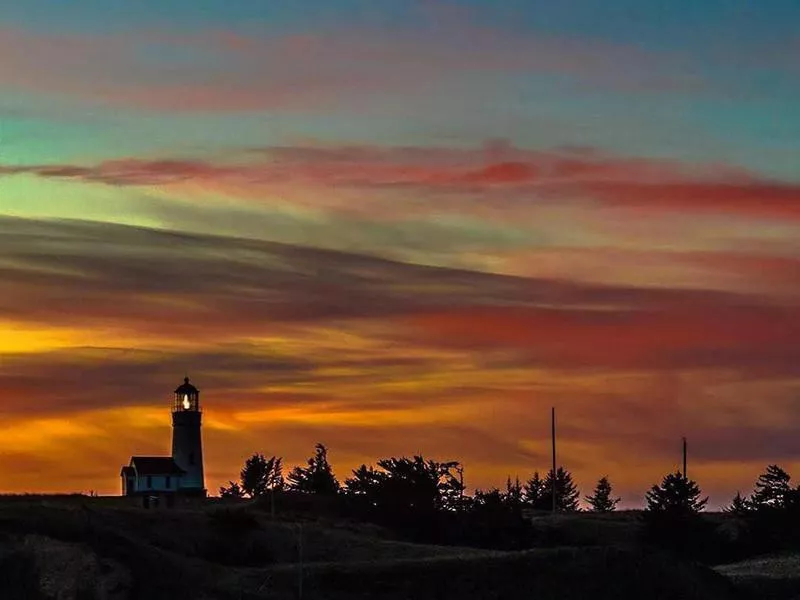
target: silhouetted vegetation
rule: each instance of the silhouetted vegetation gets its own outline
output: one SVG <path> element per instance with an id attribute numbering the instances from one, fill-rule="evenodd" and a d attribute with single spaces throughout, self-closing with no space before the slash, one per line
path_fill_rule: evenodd
<path id="1" fill-rule="evenodd" d="M 340 485 L 333 472 L 327 457 L 327 448 L 322 444 L 315 445 L 315 456 L 308 459 L 306 467 L 295 467 L 288 476 L 288 489 L 304 493 L 311 493 L 327 495 L 336 495 L 340 490 Z"/>
<path id="2" fill-rule="evenodd" d="M 748 515 L 752 509 L 750 502 L 738 491 L 732 500 L 731 504 L 723 508 L 723 512 L 730 514 L 737 517 L 744 517 Z"/>
<path id="3" fill-rule="evenodd" d="M 361 517 L 405 532 L 409 539 L 421 541 L 432 541 L 444 535 L 451 520 L 443 515 L 460 510 L 463 491 L 457 472 L 458 462 L 442 462 L 427 460 L 421 456 L 382 459 L 377 462 L 377 467 L 362 465 L 352 472 L 352 476 L 345 481 L 345 493 Z"/>
<path id="4" fill-rule="evenodd" d="M 537 470 L 532 477 L 525 484 L 523 490 L 523 498 L 526 504 L 532 508 L 538 510 L 550 510 L 552 505 L 552 495 L 550 489 L 546 488 L 544 480 L 540 478 L 539 472 Z"/>
<path id="5" fill-rule="evenodd" d="M 273 456 L 266 460 L 262 454 L 256 454 L 247 460 L 240 474 L 243 490 L 252 497 L 260 496 L 264 494 L 269 490 L 283 489 L 284 484 L 284 479 L 282 473 L 282 459 Z"/>
<path id="6" fill-rule="evenodd" d="M 128 573 L 113 585 L 125 587 L 130 598 L 197 598 L 200 589 L 218 590 L 209 597 L 238 598 L 293 597 L 297 572 L 292 565 L 301 554 L 308 562 L 306 597 L 347 598 L 354 593 L 369 597 L 401 596 L 407 577 L 409 594 L 427 580 L 429 588 L 413 597 L 459 597 L 453 590 L 469 593 L 510 592 L 501 597 L 514 597 L 517 587 L 505 588 L 486 565 L 497 557 L 496 570 L 522 582 L 532 575 L 514 569 L 551 567 L 599 582 L 616 568 L 607 557 L 625 561 L 620 577 L 630 568 L 644 568 L 654 578 L 653 565 L 683 559 L 715 564 L 744 560 L 760 569 L 767 568 L 758 556 L 783 551 L 800 551 L 800 492 L 784 469 L 772 464 L 757 478 L 752 496 L 737 493 L 723 513 L 704 513 L 708 501 L 697 483 L 679 472 L 669 473 L 647 491 L 644 512 L 616 511 L 618 501 L 608 477 L 602 477 L 586 500 L 590 511 L 579 513 L 578 490 L 569 471 L 561 467 L 542 478 L 537 471 L 525 483 L 508 476 L 504 487 L 466 493 L 461 463 L 437 461 L 420 456 L 379 459 L 375 465 L 361 465 L 339 486 L 325 446 L 319 443 L 305 465 L 292 469 L 284 485 L 280 458 L 255 454 L 245 461 L 239 480 L 221 488 L 219 500 L 198 501 L 199 511 L 124 509 L 107 512 L 89 509 L 87 502 L 103 502 L 108 499 L 64 496 L 64 508 L 54 509 L 35 497 L 10 498 L 0 506 L 0 597 L 39 597 L 53 554 L 40 549 L 56 539 L 64 555 L 83 547 L 83 567 L 103 581 L 105 571 Z M 539 597 L 602 597 L 609 590 L 583 586 L 537 572 L 529 592 Z M 769 585 L 775 599 L 800 594 L 800 579 L 783 578 L 784 585 Z M 79 578 L 72 583 L 69 598 L 107 597 Z M 569 548 L 571 560 L 552 563 L 526 551 L 544 552 L 547 548 Z M 644 575 L 635 584 L 620 583 L 612 597 L 625 597 L 633 589 L 652 591 Z M 481 577 L 454 587 L 438 583 L 443 576 L 474 575 Z M 380 555 L 402 558 L 408 569 L 392 563 L 364 567 Z M 684 585 L 663 580 L 664 589 L 705 589 L 698 579 Z M 414 558 L 434 547 L 414 544 L 436 544 L 437 558 Z M 340 562 L 345 555 L 363 563 L 351 568 Z M 756 589 L 756 576 L 748 578 L 742 589 Z M 13 536 L 16 541 L 6 548 L 1 535 Z M 257 592 L 268 575 L 270 592 Z M 363 577 L 353 581 L 341 573 L 352 573 Z M 553 486 L 556 491 L 556 511 L 553 515 Z M 594 556 L 589 551 L 599 546 L 602 552 Z M 618 555 L 613 548 L 629 548 Z M 485 554 L 499 551 L 517 554 Z"/>
<path id="7" fill-rule="evenodd" d="M 533 522 L 537 515 L 549 516 L 553 508 L 553 486 L 555 481 L 557 515 L 566 515 L 579 511 L 579 492 L 569 471 L 560 467 L 542 477 L 537 470 L 523 485 L 518 478 L 507 477 L 504 489 L 477 490 L 471 495 L 466 493 L 461 463 L 454 461 L 440 462 L 419 456 L 381 459 L 374 465 L 360 465 L 340 487 L 329 461 L 327 448 L 319 443 L 306 465 L 292 469 L 285 491 L 281 492 L 280 459 L 253 455 L 242 470 L 240 483 L 221 489 L 221 495 L 229 498 L 247 496 L 258 498 L 268 488 L 276 489 L 281 510 L 304 510 L 339 518 L 349 518 L 377 524 L 409 541 L 505 550 L 580 543 L 608 543 L 599 535 L 577 536 L 554 520 Z M 792 486 L 790 474 L 773 463 L 758 477 L 751 497 L 738 493 L 719 516 L 702 514 L 708 501 L 697 484 L 679 472 L 669 473 L 647 491 L 638 540 L 679 556 L 710 563 L 740 559 L 768 552 L 800 549 L 800 489 Z M 584 498 L 591 513 L 612 513 L 619 503 L 608 477 L 601 477 L 591 495 Z M 316 498 L 312 503 L 299 502 L 301 497 Z M 300 494 L 291 501 L 287 493 Z"/>
<path id="8" fill-rule="evenodd" d="M 709 498 L 701 498 L 701 492 L 696 482 L 689 479 L 679 472 L 675 472 L 664 477 L 661 484 L 652 486 L 651 490 L 647 492 L 646 497 L 647 506 L 646 510 L 648 514 L 683 516 L 693 515 L 703 510 Z"/>
<path id="9" fill-rule="evenodd" d="M 756 510 L 773 509 L 782 509 L 786 507 L 788 497 L 793 490 L 790 485 L 791 476 L 787 472 L 777 465 L 772 464 L 767 467 L 766 471 L 759 476 L 755 486 L 755 491 L 749 501 L 750 506 Z"/>
<path id="10" fill-rule="evenodd" d="M 576 512 L 579 508 L 579 503 L 580 493 L 573 481 L 572 474 L 568 471 L 559 466 L 554 474 L 551 469 L 544 481 L 544 488 L 551 491 L 553 487 L 553 479 L 555 479 L 555 507 L 557 512 Z"/>
<path id="11" fill-rule="evenodd" d="M 553 511 L 553 481 L 555 477 L 555 508 L 557 512 L 574 512 L 578 510 L 580 494 L 570 472 L 559 466 L 554 474 L 550 469 L 544 479 L 541 479 L 538 470 L 523 486 L 522 495 L 524 504 L 533 510 L 546 511 Z"/>
<path id="12" fill-rule="evenodd" d="M 219 488 L 220 497 L 227 498 L 238 498 L 240 499 L 245 497 L 245 492 L 241 487 L 238 482 L 229 481 L 228 486 L 224 486 Z"/>
<path id="13" fill-rule="evenodd" d="M 523 517 L 522 510 L 524 503 L 522 496 L 522 487 L 517 479 L 513 482 L 508 478 L 505 494 L 497 488 L 485 491 L 477 490 L 466 506 L 468 510 L 458 515 L 457 521 L 460 526 L 456 543 L 484 548 L 511 550 L 528 548 L 532 546 L 533 532 L 530 522 Z"/>
<path id="14" fill-rule="evenodd" d="M 800 488 L 791 486 L 791 477 L 784 469 L 772 463 L 757 479 L 753 494 L 748 498 L 742 498 L 738 493 L 729 510 L 738 520 L 740 524 L 736 546 L 739 556 L 747 556 L 758 553 L 773 552 L 781 550 L 800 550 Z"/>
<path id="15" fill-rule="evenodd" d="M 700 516 L 708 501 L 708 497 L 704 498 L 698 484 L 678 471 L 665 476 L 660 485 L 654 485 L 646 494 L 646 508 L 644 514 L 645 529 L 644 534 L 646 540 L 677 555 L 705 561 L 713 561 L 719 552 L 719 546 L 716 542 L 715 530 L 712 524 Z"/>
<path id="16" fill-rule="evenodd" d="M 230 481 L 228 487 L 220 487 L 220 496 L 228 498 L 240 498 L 244 497 L 257 498 L 264 495 L 267 491 L 282 489 L 285 483 L 282 473 L 282 458 L 273 456 L 268 459 L 262 454 L 257 453 L 247 459 L 240 473 L 240 483 Z"/>
<path id="17" fill-rule="evenodd" d="M 622 499 L 612 497 L 612 487 L 607 476 L 603 476 L 598 482 L 592 495 L 585 497 L 586 502 L 590 505 L 592 511 L 602 513 L 614 511 L 617 505 Z"/>
<path id="18" fill-rule="evenodd" d="M 353 472 L 353 476 L 345 481 L 347 492 L 363 499 L 370 505 L 381 511 L 416 512 L 434 512 L 441 509 L 452 509 L 456 508 L 463 489 L 455 473 L 458 462 L 440 462 L 425 459 L 420 455 L 412 458 L 390 458 L 379 460 L 377 469 L 363 465 Z"/>

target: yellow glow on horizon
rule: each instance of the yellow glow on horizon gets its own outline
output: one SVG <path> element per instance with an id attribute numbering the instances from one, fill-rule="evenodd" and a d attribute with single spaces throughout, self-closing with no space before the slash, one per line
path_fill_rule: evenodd
<path id="1" fill-rule="evenodd" d="M 196 347 L 196 341 L 186 339 L 179 335 L 169 338 L 169 332 L 138 332 L 134 333 L 120 328 L 80 328 L 64 326 L 40 326 L 20 323 L 12 321 L 0 321 L 0 353 L 9 354 L 32 354 L 67 349 L 96 347 L 111 348 L 123 348 L 127 350 L 159 350 L 170 351 Z"/>
<path id="2" fill-rule="evenodd" d="M 57 349 L 74 347 L 83 345 L 88 342 L 88 336 L 84 332 L 70 328 L 58 329 L 47 327 L 24 326 L 17 323 L 4 321 L 0 323 L 0 353 L 12 354 L 19 353 L 33 353 Z"/>
<path id="3" fill-rule="evenodd" d="M 56 417 L 48 418 L 20 419 L 10 424 L 0 428 L 0 451 L 11 451 L 16 452 L 23 448 L 27 451 L 38 451 L 53 447 L 68 440 L 84 439 L 96 436 L 104 436 L 104 430 L 97 425 L 80 418 L 65 419 Z"/>

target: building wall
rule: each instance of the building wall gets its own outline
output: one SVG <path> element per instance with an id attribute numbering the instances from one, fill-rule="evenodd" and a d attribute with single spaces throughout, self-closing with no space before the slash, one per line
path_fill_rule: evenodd
<path id="1" fill-rule="evenodd" d="M 174 491 L 179 489 L 181 477 L 176 475 L 169 476 L 163 475 L 154 475 L 152 476 L 137 476 L 135 486 L 137 492 L 156 491 Z"/>
<path id="2" fill-rule="evenodd" d="M 177 465 L 187 472 L 181 479 L 181 487 L 200 490 L 205 488 L 203 462 L 201 424 L 202 413 L 195 411 L 175 411 L 173 415 L 173 424 L 172 455 Z"/>

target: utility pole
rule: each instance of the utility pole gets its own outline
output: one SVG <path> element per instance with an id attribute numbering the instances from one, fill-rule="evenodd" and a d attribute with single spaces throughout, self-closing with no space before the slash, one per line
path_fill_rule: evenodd
<path id="1" fill-rule="evenodd" d="M 463 504 L 464 496 L 464 480 L 463 473 L 464 469 L 462 464 L 458 463 L 457 472 L 459 476 L 459 504 L 458 508 L 459 512 L 464 511 L 464 502 Z"/>
<path id="2" fill-rule="evenodd" d="M 687 438 L 683 436 L 682 440 L 683 460 L 683 473 L 684 479 L 688 480 L 687 467 Z"/>
<path id="3" fill-rule="evenodd" d="M 555 417 L 555 407 L 551 407 L 551 429 L 552 451 L 552 513 L 555 514 L 557 506 L 556 497 L 557 493 L 556 476 L 556 440 Z"/>

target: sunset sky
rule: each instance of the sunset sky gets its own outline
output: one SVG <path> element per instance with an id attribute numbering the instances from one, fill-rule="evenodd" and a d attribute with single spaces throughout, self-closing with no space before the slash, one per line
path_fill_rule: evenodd
<path id="1" fill-rule="evenodd" d="M 797 0 L 568 0 L 427 0 L 159 0 L 0 1 L 0 492 L 47 491 L 119 493 L 119 468 L 132 454 L 169 453 L 171 392 L 187 373 L 202 391 L 207 484 L 214 494 L 256 450 L 298 465 L 323 441 L 341 480 L 362 462 L 415 453 L 463 461 L 468 488 L 497 486 L 548 468 L 550 406 L 559 411 L 559 462 L 572 471 L 584 493 L 607 474 L 629 507 L 641 506 L 645 489 L 679 466 L 681 435 L 689 438 L 691 474 L 718 507 L 740 490 L 747 493 L 767 463 L 776 462 L 800 478 L 800 37 Z"/>

